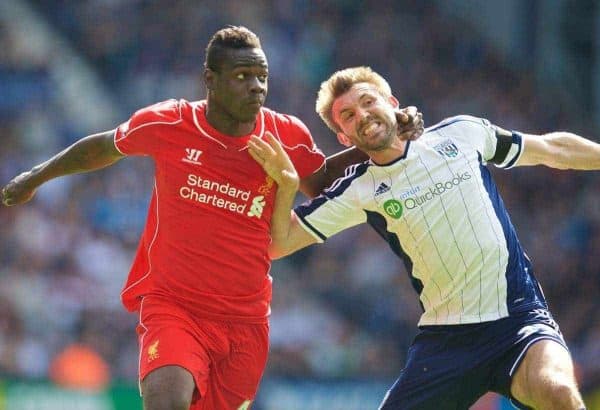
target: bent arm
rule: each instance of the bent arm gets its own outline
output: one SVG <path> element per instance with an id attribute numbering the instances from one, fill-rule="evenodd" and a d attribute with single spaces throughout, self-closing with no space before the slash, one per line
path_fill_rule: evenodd
<path id="1" fill-rule="evenodd" d="M 54 178 L 66 175 L 91 171 L 100 169 L 110 165 L 121 159 L 124 155 L 117 150 L 114 143 L 114 130 L 112 130 L 85 137 L 79 140 L 42 164 L 35 166 L 32 170 L 34 181 L 38 182 L 38 186 L 47 181 Z"/>
<path id="2" fill-rule="evenodd" d="M 296 193 L 296 189 L 287 187 L 282 184 L 278 186 L 271 222 L 271 234 L 272 240 L 268 250 L 269 258 L 274 259 L 281 258 L 307 246 L 317 242 L 315 238 L 302 228 L 295 213 L 291 211 Z"/>
<path id="3" fill-rule="evenodd" d="M 271 242 L 268 249 L 269 257 L 275 260 L 317 241 L 312 236 L 302 229 L 298 222 L 294 219 L 295 215 L 291 211 L 299 185 L 299 179 L 294 167 L 287 154 L 278 141 L 269 132 L 265 133 L 266 142 L 253 135 L 248 143 L 248 153 L 278 185 L 276 192 L 273 211 L 271 218 Z"/>
<path id="4" fill-rule="evenodd" d="M 523 151 L 515 166 L 545 165 L 557 169 L 590 170 L 596 170 L 600 169 L 600 144 L 594 142 L 572 133 L 568 132 L 554 132 L 542 135 L 522 134 L 523 140 Z"/>
<path id="5" fill-rule="evenodd" d="M 318 171 L 311 175 L 300 180 L 300 191 L 309 198 L 313 198 L 319 195 L 323 190 L 329 186 L 338 178 L 344 175 L 345 168 L 353 164 L 366 161 L 369 157 L 365 153 L 353 147 L 330 156 L 326 158 L 325 165 L 321 167 Z"/>
<path id="6" fill-rule="evenodd" d="M 103 168 L 112 164 L 124 156 L 116 148 L 113 140 L 114 130 L 84 137 L 43 163 L 35 166 L 30 170 L 19 175 L 9 182 L 2 190 L 2 202 L 9 206 L 26 202 L 32 198 L 37 188 L 44 183 L 55 178 L 66 175 L 91 171 Z"/>

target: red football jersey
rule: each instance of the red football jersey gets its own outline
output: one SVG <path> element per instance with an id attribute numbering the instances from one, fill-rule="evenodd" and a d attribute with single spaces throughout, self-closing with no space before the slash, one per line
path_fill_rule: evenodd
<path id="1" fill-rule="evenodd" d="M 258 115 L 254 131 L 247 136 L 235 137 L 224 135 L 208 124 L 205 115 L 206 101 L 194 102 L 170 100 L 137 111 L 129 120 L 118 127 L 115 134 L 115 147 L 125 155 L 150 155 L 155 161 L 155 181 L 146 224 L 130 273 L 121 296 L 125 307 L 130 311 L 139 310 L 142 297 L 146 295 L 166 297 L 197 315 L 211 318 L 259 323 L 266 321 L 270 311 L 271 290 L 270 263 L 267 251 L 270 240 L 270 227 L 276 184 L 248 154 L 246 144 L 251 134 L 262 137 L 267 130 L 282 142 L 301 178 L 311 175 L 324 164 L 324 155 L 315 145 L 308 129 L 299 119 L 263 108 Z"/>

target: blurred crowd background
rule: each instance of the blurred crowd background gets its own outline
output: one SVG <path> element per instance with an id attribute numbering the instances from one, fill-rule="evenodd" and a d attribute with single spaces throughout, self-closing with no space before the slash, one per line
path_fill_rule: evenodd
<path id="1" fill-rule="evenodd" d="M 591 0 L 485 2 L 481 1 L 442 1 L 262 0 L 258 1 L 128 0 L 7 0 L 0 5 L 0 185 L 87 134 L 113 128 L 139 108 L 167 98 L 203 99 L 205 93 L 201 80 L 204 47 L 213 33 L 226 24 L 243 24 L 259 34 L 270 63 L 269 107 L 298 116 L 309 126 L 319 147 L 329 155 L 341 148 L 313 111 L 319 83 L 337 68 L 368 64 L 387 78 L 402 105 L 418 105 L 428 126 L 456 113 L 482 116 L 503 127 L 528 132 L 569 130 L 599 142 L 600 132 L 600 5 Z M 23 380 L 60 379 L 64 349 L 81 345 L 101 358 L 102 380 L 136 381 L 138 354 L 135 331 L 137 316 L 126 313 L 118 300 L 145 218 L 153 177 L 152 161 L 132 157 L 100 172 L 48 182 L 29 205 L 0 209 L 0 377 Z M 403 265 L 371 229 L 357 228 L 273 265 L 274 289 L 271 324 L 271 352 L 266 377 L 329 380 L 362 379 L 392 381 L 400 372 L 421 311 Z M 600 387 L 600 172 L 555 171 L 540 167 L 494 172 L 513 221 L 575 359 L 582 387 L 587 393 Z"/>

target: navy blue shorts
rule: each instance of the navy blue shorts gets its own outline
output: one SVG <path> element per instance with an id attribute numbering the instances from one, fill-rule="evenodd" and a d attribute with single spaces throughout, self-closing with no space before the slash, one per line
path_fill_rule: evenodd
<path id="1" fill-rule="evenodd" d="M 557 324 L 547 310 L 537 309 L 490 322 L 476 324 L 445 326 L 432 326 L 424 327 L 415 338 L 408 352 L 406 366 L 383 400 L 380 410 L 403 410 L 408 409 L 431 410 L 466 410 L 488 391 L 496 392 L 510 398 L 511 379 L 529 347 L 537 341 L 544 339 L 553 340 L 567 348 Z M 527 408 L 511 398 L 514 405 L 523 409 Z"/>

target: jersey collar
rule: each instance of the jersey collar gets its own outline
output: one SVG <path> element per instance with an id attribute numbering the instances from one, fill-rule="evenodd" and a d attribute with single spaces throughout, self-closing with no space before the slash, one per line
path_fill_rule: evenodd
<path id="1" fill-rule="evenodd" d="M 369 159 L 369 163 L 372 165 L 379 167 L 386 167 L 391 166 L 404 159 L 406 159 L 408 154 L 411 143 L 411 142 L 412 141 L 408 140 L 405 147 L 404 153 L 399 157 L 387 163 L 381 164 L 376 163 L 371 159 Z"/>
<path id="2" fill-rule="evenodd" d="M 201 135 L 215 142 L 224 148 L 235 148 L 242 150 L 246 148 L 248 141 L 252 135 L 256 135 L 260 138 L 262 138 L 264 133 L 264 110 L 262 107 L 259 113 L 254 130 L 250 133 L 246 135 L 237 137 L 232 136 L 222 133 L 210 125 L 206 118 L 206 99 L 193 104 L 193 120 L 196 127 L 199 131 Z"/>

